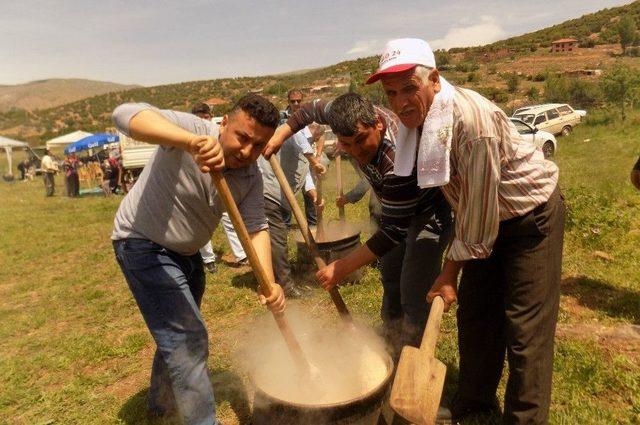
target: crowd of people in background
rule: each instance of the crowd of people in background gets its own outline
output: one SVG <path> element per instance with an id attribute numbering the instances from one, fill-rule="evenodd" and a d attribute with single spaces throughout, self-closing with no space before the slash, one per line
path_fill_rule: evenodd
<path id="1" fill-rule="evenodd" d="M 66 196 L 71 197 L 79 197 L 81 193 L 81 181 L 86 182 L 87 190 L 97 186 L 101 188 L 105 196 L 124 192 L 122 177 L 122 167 L 118 151 L 114 150 L 89 156 L 81 157 L 74 153 L 67 155 L 62 159 L 53 154 L 50 150 L 46 149 L 42 158 L 34 156 L 24 159 L 18 163 L 17 168 L 20 174 L 20 181 L 31 181 L 38 175 L 42 175 L 44 183 L 46 197 L 55 196 L 56 182 L 55 175 L 61 175 L 64 179 Z"/>

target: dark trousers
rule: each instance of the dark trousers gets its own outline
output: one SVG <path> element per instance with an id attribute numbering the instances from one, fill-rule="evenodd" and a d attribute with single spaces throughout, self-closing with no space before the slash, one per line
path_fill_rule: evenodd
<path id="1" fill-rule="evenodd" d="M 504 409 L 504 424 L 547 424 L 550 401 L 555 329 L 558 311 L 565 210 L 564 203 L 557 188 L 547 203 L 541 205 L 526 215 L 501 222 L 497 239 L 490 258 L 468 261 L 464 267 L 458 292 L 459 307 L 457 312 L 460 361 L 459 387 L 456 399 L 458 403 L 489 407 L 494 401 L 506 354 L 509 370 Z"/>
<path id="2" fill-rule="evenodd" d="M 46 196 L 49 197 L 53 196 L 55 191 L 55 184 L 54 173 L 50 173 L 46 172 L 43 175 L 46 192 Z"/>
<path id="3" fill-rule="evenodd" d="M 76 172 L 76 174 L 72 174 L 68 176 L 66 176 L 66 182 L 67 196 L 70 197 L 75 197 L 79 196 L 79 176 Z"/>
<path id="4" fill-rule="evenodd" d="M 313 226 L 317 224 L 317 214 L 315 204 L 312 199 L 308 192 L 303 191 L 303 196 L 305 209 L 305 213 L 309 226 Z"/>
<path id="5" fill-rule="evenodd" d="M 426 323 L 430 307 L 426 300 L 426 296 L 434 281 L 441 271 L 443 253 L 449 241 L 451 218 L 451 209 L 443 199 L 436 213 L 418 215 L 412 218 L 406 239 L 380 259 L 382 283 L 384 288 L 381 310 L 381 315 L 385 337 L 392 350 L 393 357 L 397 359 L 403 346 L 408 345 L 419 347 Z"/>
<path id="6" fill-rule="evenodd" d="M 283 219 L 283 210 L 281 206 L 275 202 L 265 198 L 265 213 L 268 221 L 271 246 L 272 262 L 276 283 L 280 284 L 284 290 L 294 285 L 291 278 L 291 268 L 287 258 L 288 244 L 288 228 Z"/>
<path id="7" fill-rule="evenodd" d="M 306 191 L 303 191 L 303 196 L 305 212 L 305 215 L 309 226 L 315 226 L 317 223 L 317 214 L 315 204 L 311 198 Z M 291 219 L 292 215 L 290 211 L 286 210 L 282 211 L 283 220 L 287 227 L 291 227 Z"/>
<path id="8" fill-rule="evenodd" d="M 151 241 L 142 239 L 125 239 L 113 242 L 116 258 L 145 321 L 157 345 L 152 368 L 148 405 L 151 412 L 162 415 L 177 409 L 184 423 L 190 425 L 207 425 L 216 424 L 214 395 L 207 369 L 207 359 L 209 354 L 208 333 L 199 307 L 205 290 L 205 279 L 201 254 L 185 256 L 169 250 Z"/>

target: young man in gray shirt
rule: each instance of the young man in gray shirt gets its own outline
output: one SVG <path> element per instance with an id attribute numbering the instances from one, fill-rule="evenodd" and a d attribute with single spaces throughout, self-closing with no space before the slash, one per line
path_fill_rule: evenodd
<path id="1" fill-rule="evenodd" d="M 273 282 L 270 242 L 265 214 L 262 182 L 256 160 L 278 124 L 278 111 L 268 100 L 256 95 L 247 95 L 237 102 L 218 128 L 209 122 L 187 113 L 157 109 L 147 104 L 124 104 L 114 110 L 113 120 L 120 131 L 138 140 L 159 145 L 136 184 L 122 202 L 115 218 L 112 237 L 116 257 L 146 323 L 157 345 L 152 370 L 149 394 L 149 407 L 151 415 L 162 416 L 176 411 L 186 424 L 217 424 L 212 386 L 207 373 L 208 335 L 200 310 L 205 283 L 202 261 L 198 249 L 210 239 L 225 208 L 214 187 L 209 172 L 215 170 L 224 174 L 262 264 Z M 274 285 L 273 295 L 268 298 L 260 295 L 260 301 L 276 313 L 284 311 L 284 296 L 280 285 Z"/>

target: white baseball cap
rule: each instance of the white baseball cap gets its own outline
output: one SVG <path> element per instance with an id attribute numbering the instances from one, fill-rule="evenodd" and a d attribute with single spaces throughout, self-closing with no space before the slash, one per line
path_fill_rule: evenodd
<path id="1" fill-rule="evenodd" d="M 424 40 L 413 38 L 392 39 L 387 43 L 383 52 L 380 58 L 378 70 L 367 79 L 366 83 L 371 84 L 377 81 L 382 75 L 392 73 L 402 72 L 411 69 L 418 65 L 422 65 L 431 68 L 436 68 L 436 64 L 434 55 L 428 43 Z"/>

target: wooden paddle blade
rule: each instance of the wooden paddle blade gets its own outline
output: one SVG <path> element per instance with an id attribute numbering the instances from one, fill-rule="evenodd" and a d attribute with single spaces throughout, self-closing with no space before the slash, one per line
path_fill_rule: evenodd
<path id="1" fill-rule="evenodd" d="M 398 365 L 390 397 L 390 403 L 393 409 L 400 415 L 413 423 L 421 425 L 430 425 L 435 423 L 443 389 L 446 372 L 446 366 L 440 361 L 434 357 L 425 356 L 425 352 L 413 347 L 405 346 L 402 351 Z"/>

